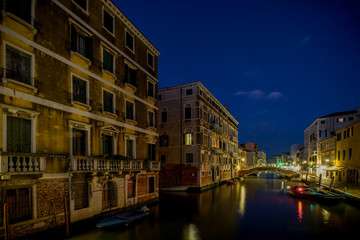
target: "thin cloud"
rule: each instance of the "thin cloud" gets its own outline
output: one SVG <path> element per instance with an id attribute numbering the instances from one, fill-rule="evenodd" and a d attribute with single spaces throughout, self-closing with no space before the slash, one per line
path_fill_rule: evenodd
<path id="1" fill-rule="evenodd" d="M 299 41 L 299 45 L 308 45 L 312 39 L 312 35 L 308 35 L 304 37 Z"/>
<path id="2" fill-rule="evenodd" d="M 268 94 L 267 95 L 264 91 L 257 89 L 258 90 L 248 91 L 240 91 L 235 93 L 235 95 L 240 96 L 247 97 L 251 99 L 260 100 L 264 100 L 268 99 L 272 100 L 276 100 L 282 97 L 282 93 L 277 91 L 274 91 Z"/>

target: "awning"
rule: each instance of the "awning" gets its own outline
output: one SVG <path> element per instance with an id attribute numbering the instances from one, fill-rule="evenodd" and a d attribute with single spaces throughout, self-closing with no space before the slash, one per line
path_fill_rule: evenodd
<path id="1" fill-rule="evenodd" d="M 336 166 L 332 166 L 324 170 L 331 171 L 335 171 L 340 170 L 346 168 L 344 167 Z"/>

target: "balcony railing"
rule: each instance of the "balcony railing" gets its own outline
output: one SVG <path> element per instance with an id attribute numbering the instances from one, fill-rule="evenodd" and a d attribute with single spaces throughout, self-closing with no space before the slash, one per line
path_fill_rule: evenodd
<path id="1" fill-rule="evenodd" d="M 133 170 L 143 170 L 143 161 L 141 160 L 119 160 L 100 158 L 96 157 L 80 156 L 74 156 L 70 157 L 70 163 L 69 170 L 74 171 L 102 171 L 104 170 L 109 171 L 114 170 L 112 171 Z"/>
<path id="2" fill-rule="evenodd" d="M 0 168 L 0 173 L 29 173 L 27 174 L 45 172 L 46 170 L 46 157 L 42 155 L 38 154 L 28 153 L 14 153 L 0 152 L 1 165 Z"/>
<path id="3" fill-rule="evenodd" d="M 152 160 L 148 161 L 148 169 L 146 170 L 151 171 L 160 171 L 160 162 L 158 161 L 150 161 Z"/>

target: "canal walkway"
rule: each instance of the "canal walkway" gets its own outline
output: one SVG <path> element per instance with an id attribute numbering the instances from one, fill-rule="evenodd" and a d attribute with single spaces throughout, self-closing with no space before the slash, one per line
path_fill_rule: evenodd
<path id="1" fill-rule="evenodd" d="M 360 204 L 360 185 L 358 184 L 354 184 L 337 181 L 334 181 L 332 187 L 332 191 L 345 195 L 347 198 L 358 201 Z M 329 189 L 331 182 L 331 180 L 326 178 L 321 180 L 321 186 L 325 188 L 325 189 Z M 311 176 L 309 176 L 308 181 L 310 181 L 311 185 L 319 185 L 319 177 Z M 305 176 L 301 178 L 305 179 Z"/>

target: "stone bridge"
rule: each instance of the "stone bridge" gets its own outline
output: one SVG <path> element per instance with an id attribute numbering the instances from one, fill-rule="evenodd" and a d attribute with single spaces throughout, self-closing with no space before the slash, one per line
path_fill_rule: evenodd
<path id="1" fill-rule="evenodd" d="M 274 172 L 281 173 L 291 178 L 295 177 L 299 177 L 301 175 L 297 172 L 292 170 L 288 170 L 274 167 L 253 167 L 255 168 L 243 169 L 238 171 L 238 177 L 243 177 L 250 174 L 258 172 L 266 171 L 270 171 Z"/>

